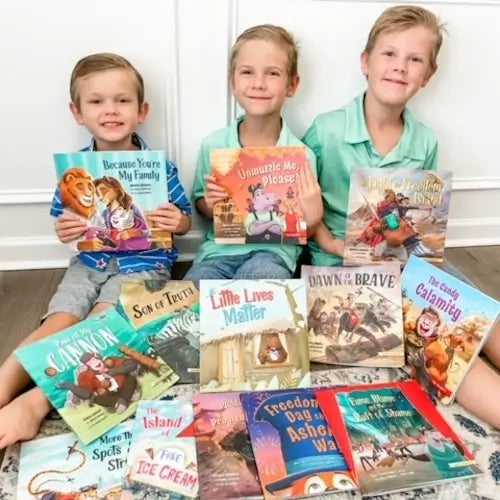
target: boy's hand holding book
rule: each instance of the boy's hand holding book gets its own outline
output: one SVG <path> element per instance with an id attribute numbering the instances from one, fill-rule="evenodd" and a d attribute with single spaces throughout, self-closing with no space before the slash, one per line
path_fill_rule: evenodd
<path id="1" fill-rule="evenodd" d="M 149 212 L 148 217 L 154 224 L 155 228 L 161 229 L 167 231 L 177 234 L 183 234 L 189 230 L 190 226 L 190 218 L 181 211 L 178 207 L 171 203 L 166 203 L 159 206 L 156 210 Z"/>
<path id="2" fill-rule="evenodd" d="M 74 241 L 82 236 L 88 228 L 87 222 L 82 219 L 77 215 L 69 212 L 65 212 L 56 220 L 55 229 L 58 239 L 63 243 L 68 243 Z"/>
<path id="3" fill-rule="evenodd" d="M 321 188 L 317 180 L 312 173 L 310 167 L 306 166 L 299 170 L 298 195 L 299 202 L 308 230 L 313 228 L 323 219 L 323 202 L 321 194 Z"/>
<path id="4" fill-rule="evenodd" d="M 205 175 L 206 184 L 204 197 L 207 209 L 211 212 L 213 212 L 214 205 L 218 202 L 223 200 L 228 197 L 227 191 L 222 187 L 216 183 L 216 178 L 211 175 Z"/>

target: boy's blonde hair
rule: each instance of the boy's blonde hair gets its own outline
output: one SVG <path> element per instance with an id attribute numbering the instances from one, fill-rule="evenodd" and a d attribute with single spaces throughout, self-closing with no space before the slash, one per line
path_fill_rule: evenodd
<path id="1" fill-rule="evenodd" d="M 428 10 L 418 6 L 405 5 L 401 5 L 386 9 L 375 22 L 369 34 L 365 49 L 365 52 L 369 54 L 373 49 L 377 40 L 381 34 L 396 31 L 401 31 L 418 26 L 423 26 L 429 29 L 435 36 L 435 43 L 431 54 L 430 65 L 432 74 L 437 68 L 437 64 L 436 59 L 443 41 L 443 34 L 446 30 L 435 14 Z"/>
<path id="2" fill-rule="evenodd" d="M 78 79 L 82 78 L 92 73 L 115 69 L 123 69 L 131 72 L 135 80 L 137 88 L 137 94 L 139 105 L 142 105 L 144 101 L 144 84 L 142 76 L 128 60 L 119 55 L 111 53 L 97 53 L 85 57 L 79 60 L 76 64 L 72 72 L 70 82 L 70 92 L 71 100 L 78 108 L 79 104 L 79 97 L 77 89 L 77 83 Z"/>
<path id="3" fill-rule="evenodd" d="M 288 65 L 287 69 L 289 82 L 298 75 L 298 54 L 299 50 L 298 45 L 292 34 L 282 27 L 269 24 L 263 24 L 249 28 L 239 35 L 232 48 L 230 56 L 229 75 L 233 77 L 235 69 L 236 59 L 241 48 L 246 42 L 254 40 L 262 40 L 272 42 L 281 47 L 287 53 Z"/>

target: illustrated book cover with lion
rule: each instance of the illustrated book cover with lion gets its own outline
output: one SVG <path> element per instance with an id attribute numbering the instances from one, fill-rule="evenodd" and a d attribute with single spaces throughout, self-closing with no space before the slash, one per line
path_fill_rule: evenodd
<path id="1" fill-rule="evenodd" d="M 244 414 L 238 393 L 215 393 L 213 394 L 196 394 L 193 398 L 195 435 L 198 455 L 198 468 L 200 484 L 200 497 L 204 500 L 216 500 L 242 498 L 262 498 L 262 492 L 257 471 L 252 447 Z"/>
<path id="2" fill-rule="evenodd" d="M 385 262 L 377 265 L 350 267 L 328 267 L 303 265 L 301 269 L 301 277 L 305 280 L 307 289 L 308 309 L 309 356 L 311 361 L 334 364 L 376 367 L 403 367 L 405 362 L 402 311 L 400 263 L 395 262 Z"/>
<path id="3" fill-rule="evenodd" d="M 77 241 L 69 244 L 73 249 L 86 252 L 99 251 L 133 251 L 172 247 L 172 236 L 170 232 L 157 228 L 148 216 L 148 212 L 157 209 L 159 205 L 168 202 L 167 167 L 163 151 L 143 150 L 141 151 L 55 153 L 54 159 L 58 185 L 57 195 L 60 199 L 64 211 L 75 214 L 88 223 L 88 229 Z"/>
<path id="4" fill-rule="evenodd" d="M 345 492 L 355 489 L 355 484 L 351 472 L 321 409 L 312 389 L 295 389 L 291 390 L 265 391 L 249 393 L 242 393 L 240 397 L 247 422 L 258 471 L 265 498 L 300 498 L 332 493 Z"/>
<path id="5" fill-rule="evenodd" d="M 91 444 L 83 445 L 75 434 L 71 432 L 21 443 L 17 493 L 17 500 L 36 500 L 66 498 L 78 499 L 76 498 L 111 500 L 119 499 L 122 489 L 126 461 L 132 434 L 132 420 L 119 424 Z"/>
<path id="6" fill-rule="evenodd" d="M 301 387 L 309 387 L 311 382 L 307 338 L 306 288 L 303 279 L 276 279 L 242 280 L 200 280 L 200 392 L 217 392 L 244 391 Z"/>
<path id="7" fill-rule="evenodd" d="M 153 280 L 146 280 L 140 281 L 128 280 L 122 284 L 119 302 L 119 309 L 125 316 L 137 331 L 166 363 L 173 369 L 180 378 L 179 383 L 199 383 L 199 352 L 200 348 L 199 337 L 199 292 L 192 281 L 171 280 L 164 282 Z"/>
<path id="8" fill-rule="evenodd" d="M 438 173 L 426 170 L 393 169 L 387 168 L 354 168 L 351 172 L 344 255 L 344 265 L 360 265 L 386 261 L 397 261 L 404 264 L 410 255 L 422 257 L 433 262 L 441 262 L 443 258 L 451 192 L 452 172 Z"/>
<path id="9" fill-rule="evenodd" d="M 164 401 L 140 401 L 134 423 L 131 443 L 126 467 L 123 492 L 120 500 L 162 499 L 186 500 L 198 497 L 199 485 L 196 449 L 193 421 L 193 407 L 191 402 L 178 400 Z"/>
<path id="10" fill-rule="evenodd" d="M 411 256 L 402 274 L 403 315 L 406 344 L 407 365 L 411 367 L 412 376 L 416 379 L 433 399 L 438 399 L 445 404 L 451 404 L 460 385 L 474 360 L 481 350 L 488 336 L 494 329 L 500 317 L 500 303 L 482 292 L 419 258 Z"/>
<path id="11" fill-rule="evenodd" d="M 217 183 L 228 191 L 229 197 L 214 206 L 214 221 L 215 243 L 232 244 L 258 243 L 306 245 L 307 241 L 307 230 L 298 199 L 299 172 L 305 168 L 310 168 L 305 147 L 250 148 L 233 148 L 212 150 L 210 159 L 212 171 Z"/>
<path id="12" fill-rule="evenodd" d="M 173 370 L 158 357 L 144 339 L 134 331 L 125 319 L 113 308 L 105 312 L 91 317 L 63 331 L 18 349 L 14 353 L 27 372 L 48 398 L 52 405 L 84 444 L 91 442 L 122 421 L 134 414 L 140 399 L 154 399 L 159 397 L 179 379 Z"/>
<path id="13" fill-rule="evenodd" d="M 382 496 L 404 490 L 427 487 L 449 481 L 465 480 L 482 474 L 473 455 L 464 445 L 420 386 L 414 381 L 399 382 L 352 386 L 351 387 L 315 390 L 315 395 L 351 471 L 363 497 L 375 495 Z"/>

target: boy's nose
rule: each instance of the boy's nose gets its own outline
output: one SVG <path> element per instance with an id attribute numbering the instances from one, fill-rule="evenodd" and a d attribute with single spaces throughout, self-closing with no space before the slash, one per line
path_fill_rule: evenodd
<path id="1" fill-rule="evenodd" d="M 116 103 L 113 101 L 107 101 L 105 104 L 105 112 L 108 114 L 115 114 L 117 110 Z"/>
<path id="2" fill-rule="evenodd" d="M 254 78 L 252 83 L 254 88 L 258 88 L 260 89 L 265 88 L 265 75 L 261 74 L 255 74 Z"/>
<path id="3" fill-rule="evenodd" d="M 407 71 L 407 62 L 406 60 L 402 58 L 398 58 L 397 60 L 396 58 L 394 70 L 402 73 L 406 73 Z"/>

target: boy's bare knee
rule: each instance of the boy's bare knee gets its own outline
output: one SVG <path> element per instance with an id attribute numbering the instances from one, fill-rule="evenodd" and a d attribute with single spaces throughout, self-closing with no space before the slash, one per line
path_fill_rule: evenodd
<path id="1" fill-rule="evenodd" d="M 103 302 L 101 304 L 101 302 L 96 304 L 90 312 L 88 316 L 92 316 L 112 308 L 116 307 L 115 304 Z"/>
<path id="2" fill-rule="evenodd" d="M 72 314 L 60 312 L 62 313 L 55 313 L 47 317 L 42 324 L 21 342 L 20 346 L 22 346 L 47 337 L 72 326 L 80 321 L 80 319 Z"/>

